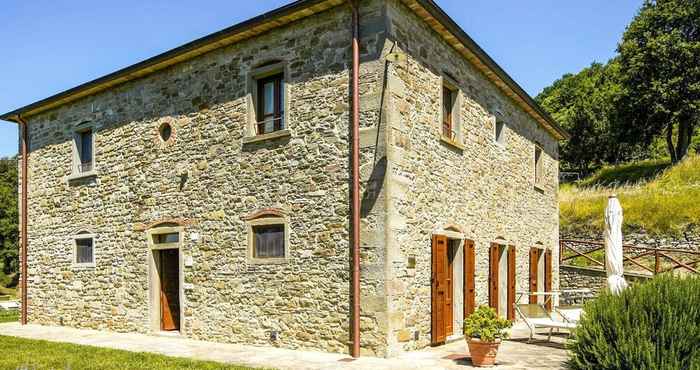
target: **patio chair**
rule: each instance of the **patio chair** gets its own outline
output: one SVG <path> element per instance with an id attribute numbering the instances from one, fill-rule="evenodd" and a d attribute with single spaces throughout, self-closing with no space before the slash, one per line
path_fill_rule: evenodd
<path id="1" fill-rule="evenodd" d="M 548 328 L 549 332 L 547 341 L 551 341 L 551 337 L 553 329 L 572 329 L 577 326 L 573 323 L 555 320 L 543 306 L 539 304 L 516 304 L 515 309 L 518 314 L 524 321 L 527 325 L 530 331 L 528 342 L 530 342 L 533 338 L 536 328 Z"/>

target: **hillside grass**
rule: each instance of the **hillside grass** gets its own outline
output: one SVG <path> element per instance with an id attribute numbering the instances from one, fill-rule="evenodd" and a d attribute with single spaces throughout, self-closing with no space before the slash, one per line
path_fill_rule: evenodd
<path id="1" fill-rule="evenodd" d="M 567 235 L 601 233 L 604 227 L 603 216 L 609 194 L 617 194 L 623 208 L 624 219 L 623 232 L 644 231 L 651 235 L 662 236 L 678 236 L 691 227 L 700 226 L 700 155 L 695 155 L 670 168 L 661 161 L 648 161 L 632 164 L 603 168 L 589 178 L 573 184 L 562 185 L 560 189 L 560 222 L 562 234 Z"/>
<path id="2" fill-rule="evenodd" d="M 668 160 L 659 159 L 655 160 L 649 160 L 614 166 L 605 166 L 598 170 L 591 176 L 581 181 L 577 184 L 580 187 L 591 187 L 595 186 L 610 187 L 617 187 L 625 185 L 633 185 L 643 181 L 648 181 L 655 178 L 672 164 Z"/>
<path id="3" fill-rule="evenodd" d="M 106 370 L 117 369 L 212 369 L 251 370 L 252 368 L 207 361 L 199 361 L 148 353 L 123 351 L 89 346 L 27 339 L 5 336 L 0 336 L 0 346 L 4 354 L 0 357 L 0 369 L 102 369 Z"/>

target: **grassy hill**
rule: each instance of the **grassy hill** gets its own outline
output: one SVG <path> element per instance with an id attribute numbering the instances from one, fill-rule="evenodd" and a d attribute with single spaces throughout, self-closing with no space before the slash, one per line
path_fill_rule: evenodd
<path id="1" fill-rule="evenodd" d="M 603 215 L 609 194 L 617 194 L 623 207 L 624 219 L 623 232 L 639 231 L 643 230 L 651 235 L 678 236 L 691 227 L 700 226 L 700 155 L 694 155 L 672 167 L 666 161 L 646 161 L 618 166 L 604 167 L 588 178 L 573 184 L 563 184 L 560 189 L 560 221 L 562 235 L 598 233 L 604 229 Z"/>

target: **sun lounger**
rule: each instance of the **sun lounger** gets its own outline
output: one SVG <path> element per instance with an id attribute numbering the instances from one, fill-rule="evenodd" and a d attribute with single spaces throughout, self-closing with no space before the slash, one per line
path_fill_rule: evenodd
<path id="1" fill-rule="evenodd" d="M 530 334 L 529 341 L 533 339 L 536 328 L 548 328 L 549 330 L 548 341 L 551 340 L 552 330 L 555 329 L 572 329 L 576 327 L 574 323 L 563 321 L 555 320 L 543 306 L 538 304 L 516 304 L 515 307 L 517 313 L 525 322 L 530 330 Z"/>
<path id="2" fill-rule="evenodd" d="M 575 324 L 578 323 L 583 312 L 582 306 L 572 305 L 561 305 L 563 306 L 555 307 L 555 309 L 560 316 L 567 322 Z"/>
<path id="3" fill-rule="evenodd" d="M 0 309 L 5 310 L 10 310 L 19 309 L 19 302 L 15 301 L 0 301 Z"/>

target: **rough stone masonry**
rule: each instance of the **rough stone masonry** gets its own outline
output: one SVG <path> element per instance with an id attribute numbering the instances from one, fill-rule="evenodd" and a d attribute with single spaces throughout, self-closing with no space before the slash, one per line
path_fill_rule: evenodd
<path id="1" fill-rule="evenodd" d="M 28 302 L 29 322 L 125 332 L 152 333 L 152 283 L 149 276 L 149 229 L 165 224 L 181 230 L 181 335 L 193 339 L 348 352 L 350 306 L 349 223 L 349 145 L 350 7 L 343 4 L 112 88 L 28 118 L 30 141 L 28 234 Z M 488 245 L 498 237 L 517 247 L 517 289 L 528 290 L 528 249 L 535 245 L 550 249 L 558 261 L 557 140 L 442 38 L 400 0 L 367 0 L 361 2 L 361 69 L 362 279 L 361 346 L 364 354 L 387 356 L 427 346 L 430 340 L 431 234 L 451 229 L 476 242 L 476 294 L 478 304 L 487 304 Z M 285 73 L 287 131 L 266 140 L 250 139 L 250 71 L 269 62 L 282 63 Z M 249 233 L 246 216 L 265 209 L 275 209 L 287 217 L 288 253 L 280 264 L 252 263 L 248 255 Z M 75 128 L 88 125 L 94 131 L 94 175 L 72 178 Z M 453 142 L 441 140 L 441 87 L 447 77 L 459 93 L 458 132 Z M 79 266 L 74 263 L 75 237 L 80 231 L 94 235 L 94 266 Z M 543 180 L 535 185 L 534 146 L 542 147 Z M 497 113 L 506 122 L 504 143 L 493 141 Z M 173 128 L 170 139 L 163 143 L 159 130 L 165 122 Z M 385 61 L 389 52 L 407 55 L 396 63 Z M 559 283 L 555 264 L 554 287 Z"/>

